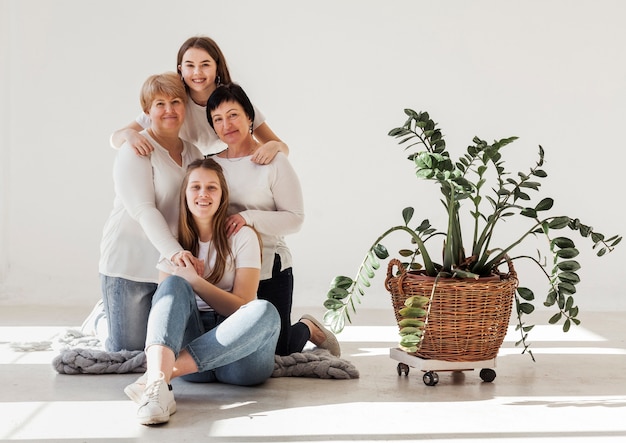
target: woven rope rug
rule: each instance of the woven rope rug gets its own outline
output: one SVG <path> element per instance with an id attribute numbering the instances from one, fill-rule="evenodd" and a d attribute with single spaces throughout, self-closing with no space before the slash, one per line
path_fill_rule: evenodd
<path id="1" fill-rule="evenodd" d="M 145 355 L 143 351 L 131 351 L 109 352 L 105 351 L 97 337 L 84 334 L 78 330 L 70 329 L 53 341 L 19 343 L 11 343 L 11 349 L 23 352 L 56 350 L 60 353 L 53 359 L 52 366 L 59 374 L 101 374 L 124 373 L 141 373 L 146 371 Z M 327 349 L 315 348 L 311 350 L 284 356 L 275 356 L 274 372 L 271 377 L 308 377 L 326 379 L 350 379 L 359 378 L 359 372 L 349 361 L 333 356 Z"/>

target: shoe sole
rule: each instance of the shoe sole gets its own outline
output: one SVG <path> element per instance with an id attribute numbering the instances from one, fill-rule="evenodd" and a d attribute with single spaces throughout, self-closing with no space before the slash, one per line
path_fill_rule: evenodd
<path id="1" fill-rule="evenodd" d="M 138 418 L 139 423 L 145 425 L 153 425 L 167 423 L 172 415 L 176 412 L 176 404 L 175 402 L 169 406 L 169 412 L 162 415 L 146 417 L 142 418 Z"/>

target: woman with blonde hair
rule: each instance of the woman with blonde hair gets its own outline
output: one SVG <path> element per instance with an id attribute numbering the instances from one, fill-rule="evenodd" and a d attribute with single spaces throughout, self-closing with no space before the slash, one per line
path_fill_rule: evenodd
<path id="1" fill-rule="evenodd" d="M 150 118 L 151 125 L 141 132 L 142 137 L 149 139 L 155 148 L 149 156 L 137 156 L 129 143 L 125 143 L 117 154 L 113 169 L 113 177 L 115 193 L 113 208 L 103 230 L 99 268 L 104 307 L 108 328 L 105 346 L 108 351 L 142 350 L 145 342 L 147 321 L 152 297 L 157 287 L 158 273 L 155 267 L 161 255 L 179 262 L 186 253 L 176 239 L 178 216 L 178 193 L 188 165 L 203 155 L 195 146 L 179 137 L 179 131 L 185 119 L 185 109 L 187 95 L 182 82 L 177 74 L 171 72 L 151 76 L 144 82 L 140 95 L 141 107 Z M 187 258 L 192 260 L 191 254 L 187 253 Z"/>

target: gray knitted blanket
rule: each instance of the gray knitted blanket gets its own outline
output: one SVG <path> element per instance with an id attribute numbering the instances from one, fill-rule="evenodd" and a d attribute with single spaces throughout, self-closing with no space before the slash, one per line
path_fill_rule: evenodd
<path id="1" fill-rule="evenodd" d="M 62 336 L 57 338 L 56 343 L 50 342 L 22 343 L 12 344 L 13 349 L 19 351 L 58 350 L 59 354 L 52 361 L 53 368 L 60 374 L 101 374 L 124 373 L 140 373 L 145 372 L 146 368 L 145 354 L 141 351 L 104 352 L 98 339 L 92 336 L 87 336 L 76 330 L 69 330 Z M 359 378 L 359 372 L 349 361 L 333 356 L 327 349 L 315 348 L 311 350 L 284 356 L 275 355 L 275 363 L 272 377 L 308 377 L 326 379 L 350 379 Z"/>

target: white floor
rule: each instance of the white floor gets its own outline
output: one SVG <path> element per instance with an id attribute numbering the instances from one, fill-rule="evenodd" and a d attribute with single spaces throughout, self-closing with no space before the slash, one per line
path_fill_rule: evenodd
<path id="1" fill-rule="evenodd" d="M 398 376 L 397 361 L 389 357 L 389 351 L 396 343 L 396 332 L 391 313 L 386 311 L 362 311 L 339 337 L 344 358 L 354 363 L 361 373 L 357 380 L 325 380 L 305 378 L 273 378 L 258 388 L 242 388 L 217 384 L 199 385 L 176 380 L 173 384 L 179 410 L 167 425 L 156 427 L 140 426 L 134 419 L 135 408 L 121 390 L 138 375 L 58 375 L 49 364 L 56 352 L 14 352 L 9 343 L 51 340 L 57 334 L 80 324 L 90 307 L 66 309 L 2 307 L 0 313 L 0 441 L 65 442 L 122 442 L 126 441 L 217 442 L 397 442 L 429 440 L 441 443 L 452 441 L 477 442 L 626 442 L 626 325 L 624 312 L 584 314 L 581 325 L 564 335 L 557 326 L 538 325 L 531 335 L 536 363 L 514 346 L 517 337 L 512 328 L 497 359 L 496 378 L 492 383 L 482 382 L 477 371 L 438 372 L 439 383 L 433 387 L 423 384 L 420 366 L 411 368 L 408 376 Z"/>

